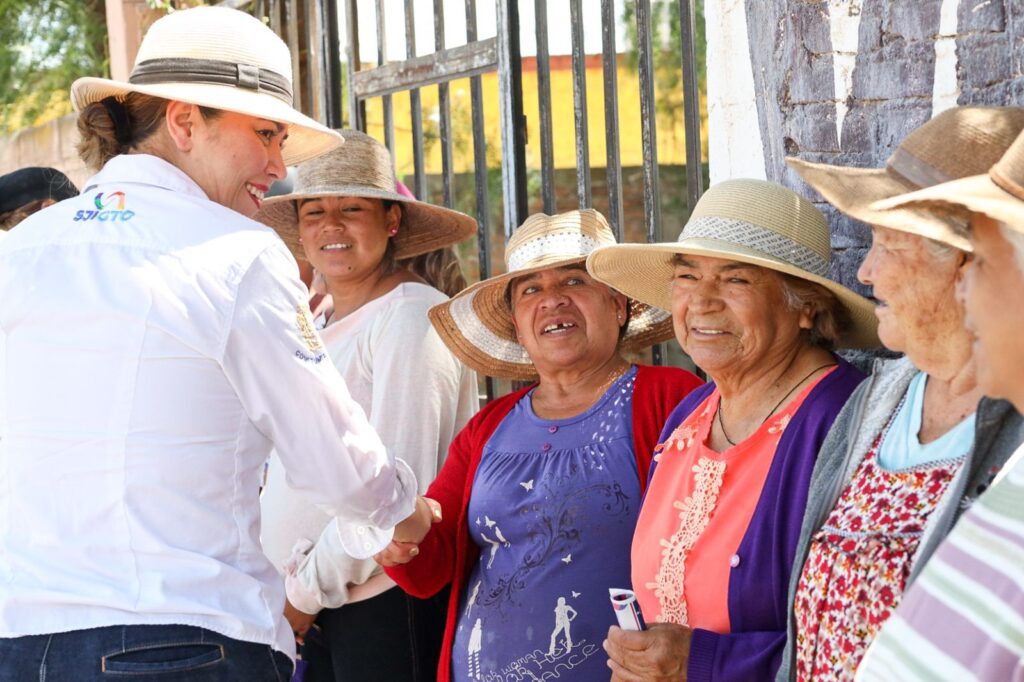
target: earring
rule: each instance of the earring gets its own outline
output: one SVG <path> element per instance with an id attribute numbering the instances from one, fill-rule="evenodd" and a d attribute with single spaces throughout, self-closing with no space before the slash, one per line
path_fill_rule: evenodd
<path id="1" fill-rule="evenodd" d="M 393 228 L 392 227 L 389 231 L 389 235 L 391 236 L 395 236 L 396 235 L 398 231 L 397 227 Z"/>

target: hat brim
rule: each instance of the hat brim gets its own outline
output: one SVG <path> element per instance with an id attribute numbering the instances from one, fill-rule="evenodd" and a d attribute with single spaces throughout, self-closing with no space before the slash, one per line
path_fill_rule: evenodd
<path id="1" fill-rule="evenodd" d="M 683 254 L 721 258 L 763 267 L 819 284 L 834 294 L 851 316 L 851 329 L 836 342 L 839 348 L 867 348 L 880 346 L 877 334 L 877 319 L 874 312 L 874 306 L 868 299 L 833 281 L 732 243 L 706 238 L 687 238 L 678 242 L 642 245 L 628 244 L 604 246 L 591 253 L 587 260 L 587 269 L 596 278 L 630 297 L 660 309 L 671 311 L 671 296 L 670 289 L 674 271 L 671 255 Z"/>
<path id="2" fill-rule="evenodd" d="M 964 234 L 966 227 L 955 216 L 944 216 L 913 208 L 885 211 L 876 210 L 871 207 L 876 201 L 918 190 L 918 186 L 884 169 L 870 169 L 815 163 L 787 156 L 786 163 L 830 203 L 845 214 L 867 224 L 880 226 L 929 238 L 965 251 L 971 250 L 970 242 Z"/>
<path id="3" fill-rule="evenodd" d="M 496 378 L 525 381 L 537 379 L 537 371 L 525 348 L 517 342 L 511 311 L 505 301 L 505 289 L 513 279 L 552 268 L 584 263 L 584 258 L 555 258 L 539 262 L 534 266 L 499 275 L 474 284 L 448 301 L 432 307 L 428 314 L 435 329 L 447 346 L 459 359 L 479 373 Z M 673 337 L 673 332 L 670 314 L 636 300 L 631 300 L 629 322 L 619 348 L 622 353 L 633 353 Z"/>
<path id="4" fill-rule="evenodd" d="M 349 185 L 319 189 L 310 187 L 305 191 L 276 196 L 266 199 L 254 218 L 276 230 L 289 247 L 295 257 L 302 261 L 308 260 L 299 239 L 298 228 L 297 201 L 305 199 L 336 197 L 361 197 L 400 202 L 402 206 L 402 220 L 397 233 L 393 238 L 395 259 L 405 259 L 465 241 L 477 233 L 477 222 L 472 217 L 457 211 L 419 201 L 401 194 L 362 185 Z"/>
<path id="5" fill-rule="evenodd" d="M 73 82 L 71 89 L 72 104 L 77 112 L 90 104 L 111 96 L 122 97 L 132 92 L 253 116 L 288 125 L 288 138 L 282 150 L 283 159 L 286 165 L 294 165 L 316 157 L 340 146 L 344 141 L 341 135 L 296 110 L 289 104 L 269 94 L 225 85 L 176 82 L 142 85 L 94 77 L 82 77 Z"/>
<path id="6" fill-rule="evenodd" d="M 1003 223 L 1013 230 L 1024 233 L 1024 202 L 1004 190 L 994 183 L 988 175 L 978 175 L 953 181 L 877 202 L 873 207 L 878 211 L 901 210 L 909 206 L 927 210 L 966 211 L 983 214 Z"/>

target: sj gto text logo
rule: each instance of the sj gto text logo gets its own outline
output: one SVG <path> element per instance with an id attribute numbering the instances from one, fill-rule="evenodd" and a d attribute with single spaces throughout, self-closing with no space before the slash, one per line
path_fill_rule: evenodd
<path id="1" fill-rule="evenodd" d="M 125 210 L 125 192 L 115 192 L 108 194 L 105 199 L 103 193 L 98 193 L 93 200 L 97 210 L 78 210 L 72 220 L 76 221 L 82 221 L 97 220 L 101 222 L 128 221 L 136 214 L 130 210 Z"/>

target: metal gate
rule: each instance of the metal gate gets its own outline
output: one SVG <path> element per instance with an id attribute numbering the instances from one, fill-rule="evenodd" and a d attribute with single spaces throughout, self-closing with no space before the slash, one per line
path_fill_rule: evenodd
<path id="1" fill-rule="evenodd" d="M 696 16 L 704 4 L 697 0 L 556 0 L 497 0 L 233 0 L 263 18 L 292 48 L 297 107 L 331 127 L 347 126 L 367 130 L 371 122 L 400 165 L 412 166 L 406 177 L 417 197 L 476 215 L 480 227 L 472 274 L 484 279 L 500 266 L 504 239 L 532 212 L 595 206 L 606 215 L 619 241 L 658 241 L 675 238 L 678 230 L 663 234 L 663 206 L 672 205 L 672 227 L 680 227 L 706 185 L 706 165 L 703 161 Z M 556 128 L 562 121 L 553 114 L 552 75 L 571 76 L 575 197 L 557 196 L 566 174 L 556 167 Z M 682 142 L 668 147 L 668 154 L 686 158 L 668 181 L 687 186 L 663 189 L 659 161 L 659 107 L 670 99 L 681 100 Z M 454 141 L 452 84 L 469 79 L 469 124 L 472 134 L 472 172 L 456 176 Z M 597 113 L 603 113 L 605 159 L 592 160 L 587 65 L 596 76 L 597 49 L 585 50 L 600 11 L 600 79 L 602 95 Z M 622 143 L 625 128 L 641 135 L 639 182 L 625 182 L 631 196 L 642 183 L 642 198 L 624 199 Z M 625 121 L 620 114 L 624 53 L 635 63 L 639 115 Z M 485 107 L 498 108 L 500 191 L 494 191 L 495 155 L 485 128 Z M 417 51 L 417 14 L 432 16 L 433 51 L 422 55 Z M 445 28 L 453 8 L 461 9 L 466 41 L 453 46 Z M 435 133 L 425 132 L 422 94 L 436 87 L 436 105 L 430 107 Z M 440 148 L 440 172 L 427 175 L 425 140 Z M 490 11 L 493 5 L 494 36 L 482 38 L 477 9 Z M 396 142 L 396 123 L 408 131 L 412 141 L 400 156 Z M 566 38 L 572 46 L 570 55 L 553 55 L 549 49 L 553 34 L 564 49 Z M 497 73 L 497 92 L 485 99 L 483 78 Z M 396 121 L 394 97 L 408 97 L 408 111 Z M 532 33 L 521 33 L 520 10 L 532 15 Z M 568 14 L 568 25 L 549 26 L 551 12 Z M 366 63 L 360 46 L 376 43 L 376 59 Z M 524 94 L 536 101 L 536 117 L 524 115 Z M 594 170 L 603 174 L 603 191 L 594 195 Z M 404 56 L 396 58 L 388 50 L 404 40 Z M 642 228 L 626 214 L 635 213 L 642 203 Z M 528 63 L 532 86 L 524 90 L 524 63 Z M 666 71 L 669 77 L 656 96 L 656 82 Z M 661 363 L 663 348 L 654 348 L 651 361 Z M 536 131 L 533 147 L 528 149 L 528 129 Z M 455 192 L 467 183 L 472 182 L 473 192 Z M 533 54 L 522 56 L 524 37 Z M 673 39 L 666 49 L 665 30 Z M 533 168 L 526 168 L 529 150 Z"/>

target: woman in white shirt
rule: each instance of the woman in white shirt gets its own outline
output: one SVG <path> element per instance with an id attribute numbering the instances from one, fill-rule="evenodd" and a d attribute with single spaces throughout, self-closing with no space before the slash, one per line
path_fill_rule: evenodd
<path id="1" fill-rule="evenodd" d="M 417 201 L 397 191 L 389 150 L 365 133 L 344 129 L 345 147 L 299 166 L 293 193 L 268 199 L 256 218 L 277 229 L 298 260 L 308 260 L 323 279 L 334 306 L 319 322 L 327 353 L 344 378 L 354 400 L 361 405 L 389 451 L 410 464 L 423 490 L 435 477 L 452 439 L 478 409 L 477 376 L 450 353 L 430 324 L 426 311 L 448 297 L 403 265 L 405 259 L 462 241 L 475 233 L 477 222 L 464 214 Z M 286 614 L 303 647 L 307 680 L 418 681 L 433 680 L 444 624 L 444 600 L 421 600 L 408 596 L 371 561 L 351 559 L 340 546 L 330 517 L 313 508 L 308 496 L 285 482 L 280 461 L 272 457 L 262 501 L 264 549 L 286 577 Z M 318 628 L 306 635 L 315 619 Z"/>
<path id="2" fill-rule="evenodd" d="M 99 170 L 79 196 L 41 210 L 9 233 L 0 245 L 0 645 L 0 681 L 42 679 L 57 682 L 143 677 L 148 680 L 287 680 L 295 643 L 283 613 L 283 585 L 260 548 L 258 491 L 263 464 L 274 447 L 293 485 L 337 519 L 337 539 L 355 556 L 370 556 L 391 542 L 422 538 L 430 524 L 431 507 L 415 495 L 416 482 L 409 466 L 390 457 L 326 355 L 315 332 L 293 259 L 276 233 L 251 219 L 270 185 L 285 174 L 285 163 L 297 163 L 339 146 L 343 138 L 298 113 L 291 106 L 291 61 L 286 45 L 257 19 L 236 10 L 208 7 L 175 12 L 150 27 L 128 82 L 85 77 L 72 86 L 84 161 Z"/>

